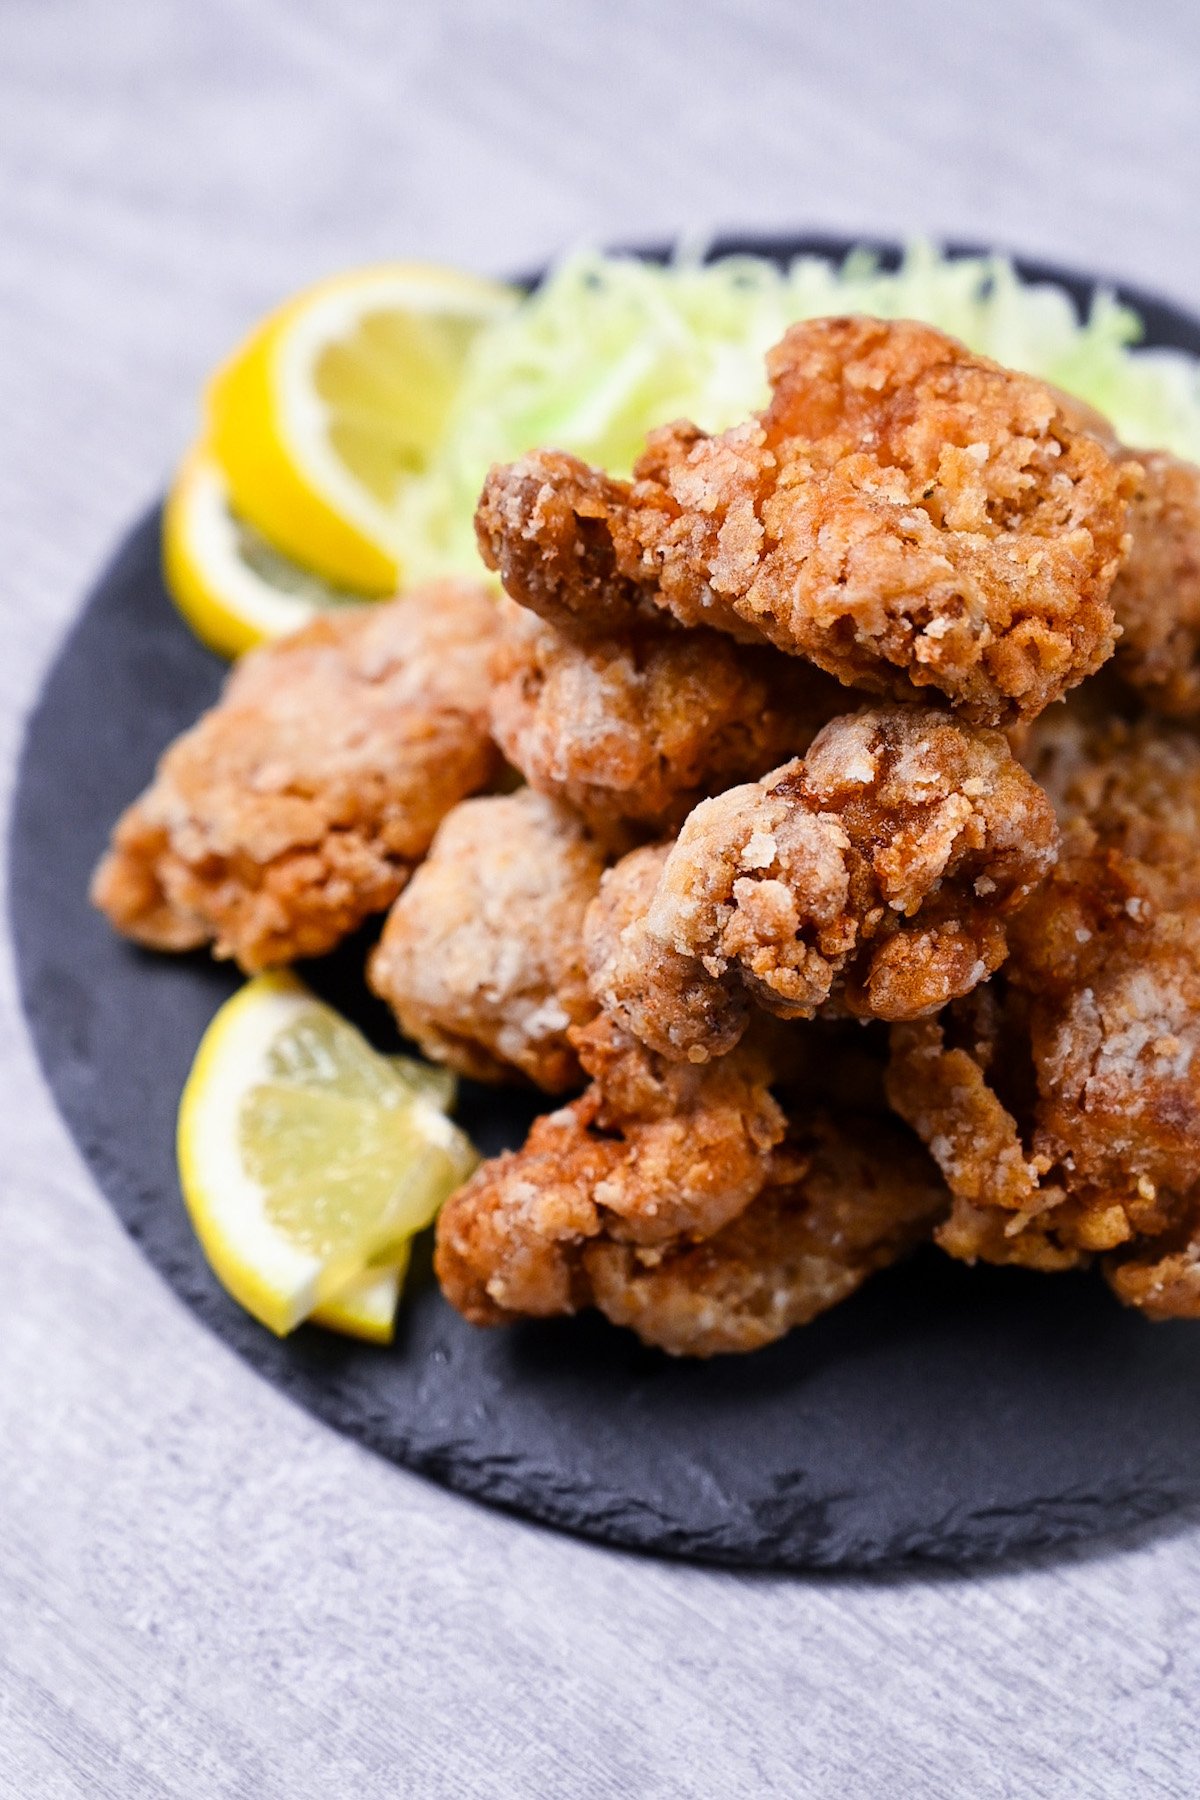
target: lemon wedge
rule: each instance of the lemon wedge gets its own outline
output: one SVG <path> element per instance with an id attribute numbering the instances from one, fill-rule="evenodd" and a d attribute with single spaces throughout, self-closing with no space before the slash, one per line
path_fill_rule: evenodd
<path id="1" fill-rule="evenodd" d="M 310 1322 L 335 1331 L 379 1344 L 392 1342 L 396 1312 L 411 1253 L 410 1242 L 405 1242 L 389 1266 L 372 1267 L 351 1282 L 342 1292 L 314 1310 L 310 1317 Z"/>
<path id="2" fill-rule="evenodd" d="M 383 1059 L 398 1080 L 416 1094 L 426 1098 L 443 1112 L 450 1112 L 457 1098 L 458 1080 L 454 1072 L 443 1066 L 428 1063 L 419 1058 L 396 1054 L 387 1054 Z"/>
<path id="3" fill-rule="evenodd" d="M 381 1345 L 392 1342 L 396 1311 L 411 1256 L 411 1238 L 378 1254 L 369 1268 L 332 1299 L 313 1311 L 309 1322 Z M 389 1055 L 384 1059 L 401 1082 L 445 1112 L 453 1106 L 457 1092 L 457 1079 L 450 1070 L 402 1055 Z"/>
<path id="4" fill-rule="evenodd" d="M 424 469 L 441 436 L 472 344 L 479 330 L 513 308 L 516 290 L 453 270 L 411 265 L 388 265 L 334 277 L 292 298 L 264 321 L 213 376 L 206 395 L 207 440 L 225 475 L 234 511 L 281 553 L 336 585 L 376 596 L 394 592 L 401 572 L 396 507 L 406 479 Z"/>
<path id="5" fill-rule="evenodd" d="M 432 1221 L 443 1201 L 469 1174 L 477 1159 L 468 1141 L 431 1099 L 367 1044 L 356 1030 L 288 973 L 274 973 L 252 979 L 220 1009 L 204 1035 L 180 1102 L 177 1145 L 184 1200 L 209 1262 L 227 1290 L 260 1321 L 282 1336 L 318 1309 L 345 1299 L 349 1288 L 382 1264 L 397 1268 L 406 1241 Z"/>
<path id="6" fill-rule="evenodd" d="M 163 516 L 163 563 L 169 592 L 198 637 L 221 656 L 236 657 L 260 642 L 299 629 L 322 609 L 371 598 L 333 586 L 282 556 L 232 511 L 228 487 L 218 463 L 203 446 L 197 446 L 186 456 L 169 493 Z"/>

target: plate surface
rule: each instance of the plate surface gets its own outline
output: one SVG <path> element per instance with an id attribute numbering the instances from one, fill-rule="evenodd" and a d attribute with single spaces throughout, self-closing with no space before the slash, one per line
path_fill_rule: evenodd
<path id="1" fill-rule="evenodd" d="M 57 1103 L 108 1200 L 149 1260 L 216 1333 L 295 1402 L 389 1458 L 465 1493 L 602 1541 L 668 1555 L 774 1568 L 855 1567 L 996 1556 L 1125 1526 L 1200 1496 L 1200 1330 L 1181 1323 L 1154 1326 L 1119 1307 L 1098 1280 L 962 1268 L 929 1252 L 880 1277 L 836 1312 L 759 1355 L 697 1364 L 674 1362 L 593 1316 L 482 1333 L 466 1325 L 442 1299 L 426 1268 L 412 1283 L 395 1348 L 386 1352 L 306 1328 L 279 1343 L 224 1296 L 195 1244 L 178 1191 L 172 1142 L 177 1099 L 202 1030 L 237 978 L 203 957 L 152 958 L 121 942 L 86 904 L 87 879 L 119 809 L 143 786 L 163 745 L 215 698 L 224 669 L 187 632 L 161 588 L 157 511 L 136 527 L 95 589 L 49 676 L 28 730 L 13 818 L 11 910 L 22 994 L 38 1052 Z M 395 1044 L 385 1014 L 363 995 L 361 940 L 304 972 L 383 1043 Z M 533 1110 L 529 1101 L 468 1085 L 459 1116 L 487 1152 L 520 1140 Z M 1170 309 L 1132 293 L 1154 341 L 1200 352 L 1200 327 Z M 777 253 L 844 250 L 828 240 L 740 240 L 735 247 Z M 1088 294 L 1089 283 L 1029 264 L 1022 267 Z"/>

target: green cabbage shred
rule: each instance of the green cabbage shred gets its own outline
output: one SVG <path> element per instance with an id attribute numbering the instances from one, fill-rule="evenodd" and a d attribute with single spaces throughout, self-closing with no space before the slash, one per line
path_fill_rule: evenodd
<path id="1" fill-rule="evenodd" d="M 1200 461 L 1200 364 L 1180 352 L 1134 348 L 1143 333 L 1139 316 L 1102 290 L 1082 321 L 1068 292 L 1054 284 L 1024 282 L 1004 257 L 949 257 L 922 243 L 911 246 L 897 271 L 883 270 L 869 251 L 855 250 L 839 267 L 815 256 L 800 256 L 784 269 L 753 255 L 707 261 L 685 254 L 665 265 L 595 252 L 577 252 L 559 263 L 538 288 L 476 338 L 443 437 L 427 469 L 405 488 L 398 523 L 409 577 L 478 567 L 472 528 L 473 509 L 488 466 L 540 445 L 568 449 L 616 474 L 628 474 L 647 430 L 683 416 L 714 432 L 743 419 L 766 401 L 763 354 L 796 319 L 842 313 L 919 318 L 946 330 L 984 354 L 1053 382 L 1102 411 L 1130 446 L 1161 447 Z"/>

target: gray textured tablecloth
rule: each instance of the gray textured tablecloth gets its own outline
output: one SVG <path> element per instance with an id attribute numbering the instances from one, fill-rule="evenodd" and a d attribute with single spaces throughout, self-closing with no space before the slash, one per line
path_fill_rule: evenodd
<path id="1" fill-rule="evenodd" d="M 647 1562 L 588 1547 L 487 1512 L 374 1460 L 296 1412 L 200 1329 L 125 1240 L 54 1115 L 17 1016 L 4 963 L 0 1054 L 0 1794 L 22 1800 L 75 1796 L 472 1796 L 1162 1796 L 1200 1791 L 1197 1520 L 1049 1562 L 981 1574 L 888 1581 L 754 1578 Z M 192 428 L 199 380 L 241 330 L 282 292 L 336 267 L 399 254 L 508 271 L 580 238 L 636 240 L 721 224 L 927 233 L 994 242 L 1115 272 L 1200 306 L 1200 10 L 1193 4 L 924 0 L 919 4 L 527 0 L 526 5 L 259 0 L 2 0 L 0 16 L 0 763 L 7 789 L 24 712 L 59 636 L 116 535 L 161 486 Z"/>

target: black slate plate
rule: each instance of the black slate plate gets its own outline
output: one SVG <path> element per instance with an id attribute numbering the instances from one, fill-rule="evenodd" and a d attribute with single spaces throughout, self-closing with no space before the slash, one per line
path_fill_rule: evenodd
<path id="1" fill-rule="evenodd" d="M 775 1568 L 851 1567 L 992 1557 L 1123 1527 L 1200 1496 L 1200 1433 L 1193 1402 L 1200 1380 L 1200 1328 L 1150 1324 L 1118 1307 L 1098 1280 L 965 1269 L 929 1253 L 881 1277 L 835 1313 L 757 1356 L 677 1364 L 592 1316 L 484 1334 L 469 1327 L 443 1302 L 427 1271 L 413 1283 L 396 1348 L 385 1352 L 307 1329 L 281 1344 L 239 1310 L 212 1279 L 189 1228 L 177 1188 L 172 1145 L 176 1101 L 203 1028 L 236 979 L 207 960 L 147 957 L 117 939 L 85 903 L 87 879 L 116 813 L 148 778 L 159 749 L 213 699 L 223 670 L 179 622 L 160 585 L 158 513 L 135 528 L 98 585 L 51 672 L 28 730 L 13 820 L 11 907 L 21 988 L 35 1042 L 57 1102 L 110 1203 L 151 1262 L 215 1332 L 299 1404 L 388 1457 L 463 1492 L 603 1541 L 669 1555 Z M 307 970 L 310 980 L 386 1043 L 388 1022 L 361 993 L 361 942 Z M 517 1098 L 469 1087 L 461 1116 L 486 1151 L 519 1139 L 532 1109 Z M 1200 326 L 1165 307 L 1135 295 L 1153 340 L 1200 352 Z M 789 239 L 736 246 L 781 253 L 845 246 Z M 1090 284 L 1029 265 L 1085 296 Z"/>

